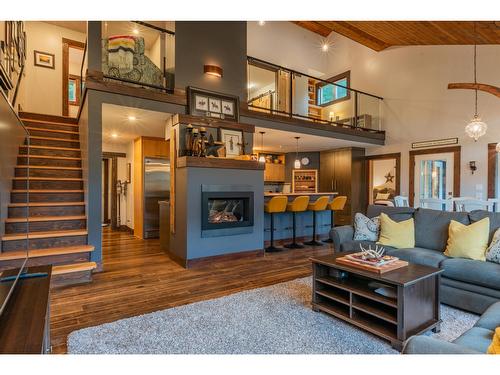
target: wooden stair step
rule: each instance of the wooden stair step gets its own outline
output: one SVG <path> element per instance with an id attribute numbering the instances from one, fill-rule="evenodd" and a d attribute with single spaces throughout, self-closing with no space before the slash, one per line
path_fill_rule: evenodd
<path id="1" fill-rule="evenodd" d="M 79 263 L 75 263 L 73 264 L 53 266 L 52 271 L 52 275 L 54 276 L 71 273 L 94 270 L 97 266 L 95 262 L 83 262 Z"/>
<path id="2" fill-rule="evenodd" d="M 77 124 L 66 122 L 59 122 L 55 121 L 41 120 L 25 118 L 21 118 L 21 121 L 26 122 L 33 122 L 37 123 L 50 124 L 61 125 L 78 127 L 80 126 Z"/>
<path id="3" fill-rule="evenodd" d="M 6 224 L 7 223 L 22 223 L 27 221 L 32 222 L 56 221 L 82 220 L 86 219 L 86 215 L 69 215 L 67 216 L 42 216 L 18 218 L 9 218 L 5 219 Z"/>
<path id="4" fill-rule="evenodd" d="M 11 203 L 7 206 L 12 207 L 24 207 L 29 206 L 33 207 L 60 206 L 80 206 L 85 205 L 85 202 L 31 202 L 29 203 Z"/>
<path id="5" fill-rule="evenodd" d="M 83 178 L 68 178 L 48 177 L 28 177 L 22 176 L 24 177 L 13 177 L 14 180 L 26 180 L 28 179 L 34 181 L 83 181 Z"/>
<path id="6" fill-rule="evenodd" d="M 91 252 L 95 250 L 94 246 L 88 245 L 82 245 L 80 246 L 72 246 L 51 248 L 41 249 L 26 250 L 0 253 L 0 261 L 9 261 L 19 259 L 24 259 L 27 254 L 29 258 L 33 258 L 51 256 L 70 254 Z"/>
<path id="7" fill-rule="evenodd" d="M 69 134 L 73 134 L 77 135 L 80 133 L 77 131 L 70 131 L 66 130 L 50 129 L 46 128 L 30 127 L 29 126 L 25 128 L 29 130 L 30 131 L 42 131 L 56 133 Z M 59 139 L 58 137 L 57 139 Z"/>
<path id="8" fill-rule="evenodd" d="M 64 230 L 62 231 L 50 231 L 42 232 L 22 233 L 6 234 L 1 237 L 2 241 L 12 241 L 28 239 L 36 239 L 49 238 L 60 237 L 79 236 L 88 235 L 88 230 Z"/>
<path id="9" fill-rule="evenodd" d="M 82 160 L 82 158 L 80 157 L 67 157 L 61 156 L 41 155 L 27 155 L 19 154 L 18 157 L 27 158 L 27 157 L 31 158 L 48 159 L 53 159 L 72 160 Z"/>
<path id="10" fill-rule="evenodd" d="M 55 150 L 74 151 L 80 151 L 80 148 L 72 148 L 53 146 L 49 146 L 31 145 L 22 145 L 19 147 L 23 148 L 27 148 L 46 149 Z"/>
<path id="11" fill-rule="evenodd" d="M 68 170 L 82 170 L 82 168 L 80 167 L 67 167 L 53 166 L 49 166 L 25 165 L 18 165 L 14 168 L 20 168 L 27 169 L 25 168 L 34 169 L 49 169 Z"/>
<path id="12" fill-rule="evenodd" d="M 41 136 L 31 136 L 28 138 L 32 139 L 45 140 L 67 142 L 79 143 L 79 140 L 70 139 L 60 138 L 49 137 Z"/>
<path id="13" fill-rule="evenodd" d="M 14 189 L 10 191 L 13 193 L 29 193 L 27 192 L 34 193 L 82 193 L 85 191 L 82 189 L 76 189 L 72 190 L 58 189 L 45 190 L 41 189 Z"/>

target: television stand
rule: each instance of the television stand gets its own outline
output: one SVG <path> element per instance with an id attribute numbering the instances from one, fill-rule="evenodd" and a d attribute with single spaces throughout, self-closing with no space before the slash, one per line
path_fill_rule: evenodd
<path id="1" fill-rule="evenodd" d="M 44 354 L 50 352 L 50 311 L 49 296 L 52 266 L 35 266 L 27 268 L 25 273 L 21 275 L 15 287 L 4 311 L 0 317 L 0 354 Z M 7 279 L 18 274 L 19 269 L 5 271 L 3 279 Z"/>

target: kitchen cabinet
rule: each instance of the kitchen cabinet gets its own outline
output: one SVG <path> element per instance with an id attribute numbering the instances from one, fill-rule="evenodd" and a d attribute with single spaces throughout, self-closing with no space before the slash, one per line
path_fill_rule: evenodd
<path id="1" fill-rule="evenodd" d="M 343 148 L 334 150 L 324 151 L 320 153 L 320 165 L 319 188 L 321 192 L 337 192 L 338 194 L 347 196 L 347 202 L 344 210 L 335 214 L 335 225 L 351 225 L 356 212 L 365 212 L 366 208 L 366 189 L 365 150 L 361 148 Z"/>
<path id="2" fill-rule="evenodd" d="M 169 143 L 161 138 L 145 137 L 141 137 L 143 146 L 143 157 L 154 157 L 169 158 Z"/>
<path id="3" fill-rule="evenodd" d="M 266 163 L 264 173 L 264 181 L 269 182 L 284 182 L 285 180 L 285 164 Z"/>

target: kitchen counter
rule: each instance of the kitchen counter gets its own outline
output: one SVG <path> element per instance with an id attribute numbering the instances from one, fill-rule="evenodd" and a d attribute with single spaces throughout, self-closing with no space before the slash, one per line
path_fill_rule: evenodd
<path id="1" fill-rule="evenodd" d="M 294 196 L 292 197 L 299 196 L 303 196 L 301 195 L 308 196 L 318 196 L 327 195 L 331 196 L 334 195 L 338 195 L 338 193 L 336 192 L 328 192 L 308 193 L 273 193 L 265 192 L 264 195 L 265 197 L 282 196 Z"/>

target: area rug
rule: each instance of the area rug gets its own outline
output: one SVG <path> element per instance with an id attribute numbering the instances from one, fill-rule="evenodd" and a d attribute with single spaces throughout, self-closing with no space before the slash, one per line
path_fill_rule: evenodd
<path id="1" fill-rule="evenodd" d="M 311 278 L 304 278 L 263 288 L 237 293 L 224 297 L 168 309 L 105 324 L 72 332 L 68 338 L 68 353 L 73 354 L 260 354 L 396 354 L 388 342 L 331 316 L 311 311 Z M 443 322 L 441 332 L 436 334 L 427 333 L 449 342 L 474 325 L 478 316 L 442 305 L 441 310 Z"/>

